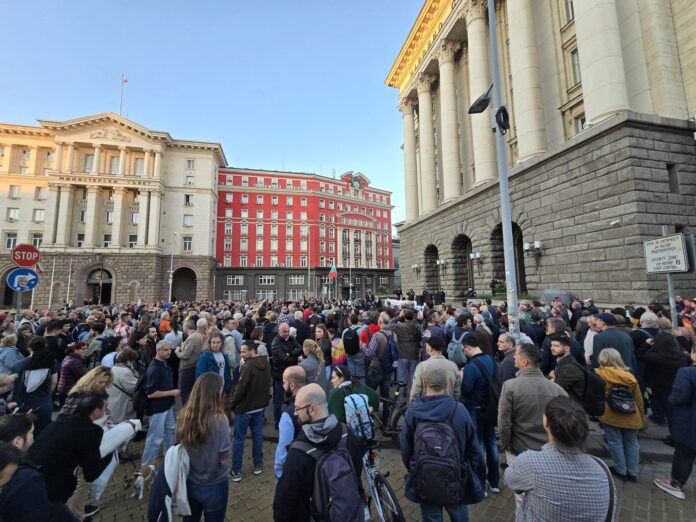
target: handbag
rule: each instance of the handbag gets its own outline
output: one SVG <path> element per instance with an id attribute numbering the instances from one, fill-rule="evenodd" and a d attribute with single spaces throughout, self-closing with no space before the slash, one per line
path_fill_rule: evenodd
<path id="1" fill-rule="evenodd" d="M 631 390 L 625 386 L 617 385 L 613 385 L 608 392 L 606 401 L 609 406 L 614 412 L 622 414 L 633 414 L 637 410 L 634 396 Z"/>

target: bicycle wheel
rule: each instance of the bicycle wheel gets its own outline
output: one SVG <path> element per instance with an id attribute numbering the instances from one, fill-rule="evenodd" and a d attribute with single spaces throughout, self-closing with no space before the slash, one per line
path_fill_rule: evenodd
<path id="1" fill-rule="evenodd" d="M 381 474 L 377 473 L 375 477 L 375 488 L 377 491 L 383 514 L 382 522 L 405 522 L 405 519 L 395 494 L 393 490 L 386 480 Z"/>
<path id="2" fill-rule="evenodd" d="M 404 422 L 404 415 L 405 411 L 400 408 L 395 406 L 393 410 L 390 415 L 388 422 L 388 429 L 391 435 L 394 440 L 398 441 L 400 433 L 402 430 Z"/>

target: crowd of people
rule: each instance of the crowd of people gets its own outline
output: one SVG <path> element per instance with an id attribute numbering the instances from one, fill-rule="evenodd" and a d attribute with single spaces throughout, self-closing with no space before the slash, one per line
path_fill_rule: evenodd
<path id="1" fill-rule="evenodd" d="M 564 302 L 560 297 L 547 305 L 526 300 L 519 303 L 519 334 L 512 335 L 506 304 L 472 299 L 458 308 L 442 303 L 396 300 L 353 303 L 342 301 L 189 302 L 80 307 L 0 315 L 0 520 L 90 520 L 99 510 L 100 498 L 121 461 L 138 460 L 133 486 L 140 497 L 149 482 L 148 519 L 225 520 L 230 482 L 239 482 L 264 472 L 263 424 L 272 422 L 278 437 L 273 468 L 277 483 L 272 513 L 276 521 L 303 521 L 313 519 L 367 520 L 370 511 L 361 479 L 366 444 L 377 434 L 373 416 L 386 426 L 393 403 L 385 401 L 395 386 L 404 386 L 400 397 L 407 409 L 399 439 L 408 499 L 419 504 L 423 520 L 468 520 L 468 506 L 500 492 L 504 484 L 516 494 L 516 520 L 613 520 L 617 508 L 614 481 L 638 482 L 640 453 L 638 434 L 648 423 L 668 425 L 670 435 L 663 441 L 675 448 L 671 476 L 655 480 L 655 486 L 681 500 L 696 456 L 696 363 L 695 304 L 679 297 L 675 328 L 668 310 L 657 304 L 600 310 L 591 300 Z M 612 465 L 584 452 L 592 420 L 601 424 Z M 245 465 L 244 440 L 251 431 L 251 464 Z M 141 456 L 132 453 L 133 441 L 145 438 Z"/>

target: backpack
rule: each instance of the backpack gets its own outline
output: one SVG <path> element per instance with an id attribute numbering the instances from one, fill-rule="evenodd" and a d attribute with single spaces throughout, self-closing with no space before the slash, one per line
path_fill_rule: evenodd
<path id="1" fill-rule="evenodd" d="M 381 368 L 384 373 L 388 373 L 392 372 L 399 359 L 397 343 L 396 342 L 395 333 L 388 334 L 381 332 L 387 338 L 387 345 L 384 352 L 383 357 L 379 360 Z"/>
<path id="2" fill-rule="evenodd" d="M 470 360 L 479 370 L 488 382 L 488 401 L 485 410 L 481 412 L 483 419 L 489 424 L 493 426 L 497 426 L 498 412 L 498 406 L 503 383 L 502 373 L 499 363 L 492 358 L 494 371 L 492 376 L 490 376 L 486 367 L 477 358 Z"/>
<path id="3" fill-rule="evenodd" d="M 637 409 L 635 399 L 633 393 L 628 387 L 619 385 L 612 385 L 606 397 L 606 401 L 609 406 L 614 412 L 624 414 L 630 414 L 635 413 Z"/>
<path id="4" fill-rule="evenodd" d="M 315 460 L 314 483 L 311 501 L 312 520 L 319 521 L 364 522 L 363 502 L 358 491 L 359 484 L 358 477 L 351 456 L 347 449 L 347 443 L 348 431 L 345 425 L 341 423 L 342 435 L 340 440 L 336 446 L 328 450 L 322 449 L 303 441 L 294 441 L 289 448 L 296 448 L 310 456 Z"/>
<path id="5" fill-rule="evenodd" d="M 463 367 L 467 360 L 467 358 L 462 349 L 461 342 L 465 336 L 473 334 L 468 331 L 464 331 L 460 338 L 456 339 L 454 331 L 452 334 L 452 338 L 448 344 L 447 349 L 447 358 L 456 364 L 459 368 Z"/>
<path id="6" fill-rule="evenodd" d="M 364 441 L 372 439 L 374 435 L 374 429 L 371 417 L 369 411 L 368 398 L 365 394 L 351 393 L 353 391 L 347 389 L 350 387 L 343 387 L 345 415 L 346 423 L 354 435 L 358 438 Z"/>
<path id="7" fill-rule="evenodd" d="M 91 353 L 84 361 L 85 367 L 90 370 L 100 365 L 103 357 L 110 353 L 114 352 L 120 341 L 120 337 L 114 336 L 108 336 L 102 337 L 95 338 L 93 342 L 97 340 L 101 341 L 101 348 Z"/>
<path id="8" fill-rule="evenodd" d="M 458 439 L 452 426 L 452 422 L 458 403 L 454 401 L 448 420 L 439 422 L 425 421 L 420 421 L 415 428 L 414 437 L 414 455 L 415 463 L 410 471 L 412 482 L 419 497 L 429 504 L 440 505 L 460 504 L 464 496 L 465 486 L 468 479 L 468 464 L 461 461 Z"/>
<path id="9" fill-rule="evenodd" d="M 136 414 L 136 418 L 141 419 L 146 415 L 149 400 L 145 391 L 146 374 L 144 373 L 139 376 L 132 398 L 134 410 Z"/>
<path id="10" fill-rule="evenodd" d="M 605 383 L 599 375 L 574 361 L 572 362 L 582 369 L 584 374 L 585 379 L 581 403 L 587 414 L 594 417 L 600 416 L 604 414 L 605 404 L 606 399 L 605 392 Z"/>
<path id="11" fill-rule="evenodd" d="M 345 351 L 348 356 L 352 356 L 358 354 L 360 350 L 359 336 L 356 329 L 348 328 L 343 335 L 343 342 Z"/>

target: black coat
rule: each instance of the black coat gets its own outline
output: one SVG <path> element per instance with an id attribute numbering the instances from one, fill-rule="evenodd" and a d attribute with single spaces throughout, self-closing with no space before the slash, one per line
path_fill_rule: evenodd
<path id="1" fill-rule="evenodd" d="M 689 364 L 689 357 L 685 355 L 681 357 L 667 358 L 653 350 L 637 354 L 637 359 L 645 364 L 645 385 L 650 388 L 655 392 L 660 393 L 666 396 L 671 393 L 675 378 L 679 369 Z"/>
<path id="2" fill-rule="evenodd" d="M 45 429 L 28 451 L 27 459 L 30 464 L 41 471 L 45 479 L 48 498 L 52 501 L 65 503 L 74 493 L 77 483 L 74 471 L 78 465 L 82 468 L 85 481 L 91 482 L 98 478 L 111 460 L 111 454 L 102 459 L 99 449 L 104 431 L 87 417 L 75 414 L 60 416 Z"/>
<path id="3" fill-rule="evenodd" d="M 669 397 L 670 412 L 668 419 L 671 434 L 674 440 L 696 451 L 696 366 L 681 368 L 677 373 L 671 395 Z"/>
<path id="4" fill-rule="evenodd" d="M 272 375 L 273 379 L 282 381 L 282 376 L 285 369 L 290 366 L 297 365 L 299 356 L 302 354 L 302 348 L 296 339 L 290 336 L 284 340 L 279 334 L 273 341 L 271 346 L 272 366 Z"/>
<path id="5" fill-rule="evenodd" d="M 311 334 L 311 330 L 309 326 L 305 321 L 301 320 L 292 320 L 289 324 L 290 327 L 294 327 L 296 330 L 296 339 L 301 346 L 306 339 L 310 338 Z"/>

